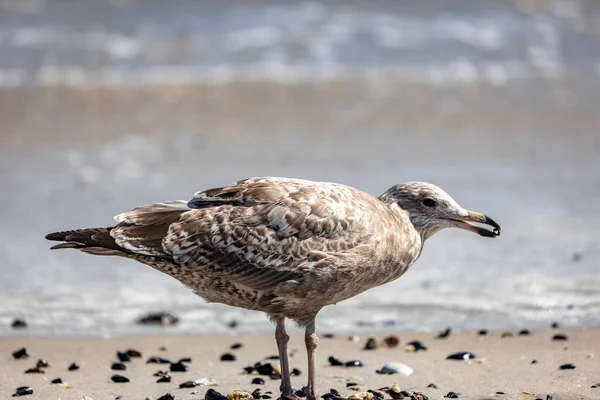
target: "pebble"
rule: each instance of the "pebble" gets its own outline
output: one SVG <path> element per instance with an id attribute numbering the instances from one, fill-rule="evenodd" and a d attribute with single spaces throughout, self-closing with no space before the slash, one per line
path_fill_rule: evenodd
<path id="1" fill-rule="evenodd" d="M 302 389 L 295 391 L 294 395 L 295 394 L 298 397 L 305 397 L 307 396 L 306 393 L 307 388 L 305 387 L 302 388 Z M 255 397 L 253 393 L 253 397 L 256 398 L 256 395 Z"/>
<path id="2" fill-rule="evenodd" d="M 567 370 L 574 369 L 577 367 L 573 364 L 569 363 L 565 364 L 564 364 L 559 367 L 560 370 Z"/>
<path id="3" fill-rule="evenodd" d="M 470 352 L 458 352 L 452 354 L 446 357 L 448 358 L 445 359 L 454 360 L 467 360 L 476 358 L 475 354 Z"/>
<path id="4" fill-rule="evenodd" d="M 528 329 L 524 329 L 520 331 L 519 331 L 518 335 L 521 336 L 526 336 L 530 335 L 530 331 Z"/>
<path id="5" fill-rule="evenodd" d="M 503 332 L 500 337 L 503 338 L 509 337 L 513 337 L 514 336 L 512 332 Z"/>
<path id="6" fill-rule="evenodd" d="M 568 339 L 567 335 L 563 334 L 555 334 L 552 338 L 552 340 L 557 341 L 564 341 L 568 340 Z"/>
<path id="7" fill-rule="evenodd" d="M 168 373 L 169 372 L 160 370 L 158 371 L 157 372 L 153 374 L 153 376 L 158 377 L 168 375 Z"/>
<path id="8" fill-rule="evenodd" d="M 331 366 L 342 366 L 345 364 L 333 356 L 330 356 L 328 359 L 329 362 Z"/>
<path id="9" fill-rule="evenodd" d="M 448 398 L 459 398 L 459 394 L 455 392 L 451 392 L 453 391 L 449 392 L 443 397 Z"/>
<path id="10" fill-rule="evenodd" d="M 44 374 L 45 372 L 42 368 L 36 367 L 34 368 L 30 368 L 25 371 L 26 374 L 33 374 L 35 373 L 40 374 Z"/>
<path id="11" fill-rule="evenodd" d="M 172 314 L 167 312 L 160 312 L 156 313 L 150 313 L 140 317 L 137 321 L 138 324 L 149 325 L 160 325 L 164 326 L 169 325 L 174 325 L 179 322 L 179 318 Z"/>
<path id="12" fill-rule="evenodd" d="M 11 325 L 13 329 L 20 329 L 27 328 L 28 325 L 26 321 L 22 319 L 18 318 L 15 318 L 12 323 Z"/>
<path id="13" fill-rule="evenodd" d="M 160 348 L 159 346 L 159 351 L 163 351 L 161 352 L 167 351 L 167 348 L 165 346 L 161 346 Z"/>
<path id="14" fill-rule="evenodd" d="M 166 394 L 158 398 L 157 400 L 175 400 L 175 397 L 169 393 L 166 393 Z"/>
<path id="15" fill-rule="evenodd" d="M 559 324 L 558 322 L 552 322 L 551 327 L 553 329 L 558 329 L 560 325 Z"/>
<path id="16" fill-rule="evenodd" d="M 451 333 L 451 329 L 449 326 L 447 329 L 439 333 L 435 338 L 436 339 L 440 339 L 447 338 Z"/>
<path id="17" fill-rule="evenodd" d="M 167 374 L 163 374 L 156 382 L 157 383 L 170 383 L 172 378 L 171 377 L 171 376 Z"/>
<path id="18" fill-rule="evenodd" d="M 483 330 L 479 330 L 478 333 L 479 336 L 484 336 L 488 335 L 489 331 L 486 329 L 481 329 Z"/>
<path id="19" fill-rule="evenodd" d="M 51 384 L 62 384 L 63 382 L 61 378 L 57 378 L 53 380 L 52 379 Z"/>
<path id="20" fill-rule="evenodd" d="M 180 361 L 176 363 L 172 363 L 170 366 L 170 371 L 173 372 L 184 372 L 189 371 L 189 367 L 181 362 L 182 361 Z"/>
<path id="21" fill-rule="evenodd" d="M 600 383 L 598 383 L 593 385 L 592 384 L 591 388 L 600 388 Z"/>
<path id="22" fill-rule="evenodd" d="M 403 399 L 404 397 L 404 395 L 401 390 L 397 383 L 394 383 L 391 388 L 388 389 L 387 392 L 392 398 L 397 400 L 399 399 Z"/>
<path id="23" fill-rule="evenodd" d="M 420 341 L 417 340 L 415 341 L 408 342 L 405 350 L 408 352 L 426 351 L 427 349 L 427 347 L 423 345 Z"/>
<path id="24" fill-rule="evenodd" d="M 230 400 L 248 400 L 252 398 L 252 394 L 236 389 L 227 395 L 227 399 Z"/>
<path id="25" fill-rule="evenodd" d="M 428 388 L 432 388 L 437 389 L 438 387 L 433 383 L 431 383 L 427 385 Z"/>
<path id="26" fill-rule="evenodd" d="M 345 363 L 346 368 L 347 367 L 362 367 L 365 365 L 359 360 L 352 360 Z"/>
<path id="27" fill-rule="evenodd" d="M 171 361 L 164 358 L 158 357 L 151 357 L 146 361 L 147 365 L 148 363 L 165 364 L 169 364 L 173 363 Z"/>
<path id="28" fill-rule="evenodd" d="M 18 359 L 24 359 L 29 357 L 29 355 L 27 352 L 26 348 L 22 348 L 18 350 L 17 350 L 12 353 L 13 358 Z"/>
<path id="29" fill-rule="evenodd" d="M 236 360 L 236 356 L 230 353 L 225 353 L 221 355 L 220 360 L 223 361 L 234 361 Z"/>
<path id="30" fill-rule="evenodd" d="M 72 371 L 79 370 L 80 367 L 75 363 L 71 363 L 68 368 L 69 371 Z"/>
<path id="31" fill-rule="evenodd" d="M 131 358 L 126 352 L 117 352 L 117 358 L 122 362 L 129 362 Z"/>
<path id="32" fill-rule="evenodd" d="M 255 377 L 251 382 L 251 384 L 263 385 L 265 384 L 265 380 L 263 378 L 259 377 Z"/>
<path id="33" fill-rule="evenodd" d="M 356 393 L 348 397 L 347 400 L 371 400 L 375 397 L 374 396 L 372 393 L 368 392 L 358 392 L 360 393 Z"/>
<path id="34" fill-rule="evenodd" d="M 397 336 L 393 335 L 386 337 L 383 340 L 383 341 L 387 347 L 392 348 L 396 347 L 400 342 L 400 340 Z"/>
<path id="35" fill-rule="evenodd" d="M 371 337 L 372 338 L 369 338 L 365 344 L 364 350 L 374 350 L 378 347 L 376 339 Z"/>
<path id="36" fill-rule="evenodd" d="M 114 362 L 113 364 L 112 362 L 111 369 L 114 370 L 126 370 L 126 365 L 122 362 Z"/>
<path id="37" fill-rule="evenodd" d="M 292 377 L 293 376 L 298 376 L 302 374 L 301 370 L 297 368 L 293 368 L 291 372 Z"/>
<path id="38" fill-rule="evenodd" d="M 326 333 L 322 335 L 323 338 L 330 339 L 334 338 L 334 334 L 330 333 Z"/>
<path id="39" fill-rule="evenodd" d="M 379 374 L 392 374 L 399 373 L 404 376 L 409 376 L 415 371 L 410 366 L 397 362 L 392 362 L 385 365 L 379 370 L 375 371 Z"/>
<path id="40" fill-rule="evenodd" d="M 502 395 L 506 394 L 504 393 L 506 392 L 498 391 L 494 394 Z"/>
<path id="41" fill-rule="evenodd" d="M 39 368 L 48 368 L 49 366 L 49 364 L 47 360 L 42 359 L 38 359 L 37 364 L 36 362 L 36 367 Z"/>
<path id="42" fill-rule="evenodd" d="M 270 376 L 277 372 L 273 367 L 274 366 L 270 363 L 264 362 L 265 361 L 262 361 L 255 363 L 254 367 L 252 367 L 257 373 L 261 375 Z"/>
<path id="43" fill-rule="evenodd" d="M 536 364 L 537 362 L 536 358 L 535 360 L 534 358 L 531 362 L 531 364 Z"/>
<path id="44" fill-rule="evenodd" d="M 14 395 L 13 393 L 12 397 L 18 397 L 22 396 L 29 395 L 33 394 L 33 390 L 31 387 L 25 386 L 21 386 L 16 389 Z"/>
<path id="45" fill-rule="evenodd" d="M 129 349 L 125 352 L 129 357 L 134 358 L 138 358 L 142 357 L 142 354 L 138 351 L 133 349 Z"/>
<path id="46" fill-rule="evenodd" d="M 230 348 L 231 349 L 233 350 L 241 348 L 243 345 L 240 343 L 235 343 L 231 345 Z"/>
<path id="47" fill-rule="evenodd" d="M 216 380 L 214 378 L 210 377 L 204 377 L 193 380 L 187 381 L 181 384 L 180 383 L 180 388 L 189 388 L 199 386 L 212 386 L 217 384 Z"/>
<path id="48" fill-rule="evenodd" d="M 123 383 L 130 382 L 130 380 L 124 376 L 116 374 L 111 377 L 111 380 L 116 383 Z"/>
<path id="49" fill-rule="evenodd" d="M 369 390 L 367 391 L 373 394 L 375 398 L 380 399 L 384 399 L 385 395 L 383 392 L 374 390 Z"/>

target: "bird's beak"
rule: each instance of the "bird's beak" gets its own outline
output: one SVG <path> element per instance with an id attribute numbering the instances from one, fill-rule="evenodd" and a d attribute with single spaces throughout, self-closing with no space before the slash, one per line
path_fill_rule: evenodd
<path id="1" fill-rule="evenodd" d="M 467 210 L 467 216 L 465 217 L 451 218 L 457 227 L 474 232 L 482 236 L 494 238 L 501 234 L 501 228 L 496 222 L 489 217 L 483 214 Z"/>

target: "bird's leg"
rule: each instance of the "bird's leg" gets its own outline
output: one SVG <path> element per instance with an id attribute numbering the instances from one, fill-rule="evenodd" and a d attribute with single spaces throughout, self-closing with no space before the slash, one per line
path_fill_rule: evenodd
<path id="1" fill-rule="evenodd" d="M 307 400 L 317 400 L 316 374 L 316 352 L 318 344 L 318 338 L 315 332 L 315 323 L 314 319 L 307 327 L 305 331 L 305 341 L 307 350 L 308 360 L 308 369 Z"/>
<path id="2" fill-rule="evenodd" d="M 288 360 L 287 345 L 289 341 L 289 337 L 286 332 L 285 327 L 285 318 L 280 318 L 276 320 L 276 339 L 278 347 L 281 370 L 281 382 L 280 389 L 282 398 L 285 396 L 292 397 L 292 390 Z"/>

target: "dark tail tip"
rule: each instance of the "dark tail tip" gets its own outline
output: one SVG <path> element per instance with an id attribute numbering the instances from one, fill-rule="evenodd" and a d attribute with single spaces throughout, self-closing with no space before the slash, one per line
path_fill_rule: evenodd
<path id="1" fill-rule="evenodd" d="M 53 241 L 65 241 L 67 236 L 71 233 L 73 232 L 69 231 L 64 231 L 62 232 L 56 232 L 50 233 L 45 236 L 45 239 Z"/>

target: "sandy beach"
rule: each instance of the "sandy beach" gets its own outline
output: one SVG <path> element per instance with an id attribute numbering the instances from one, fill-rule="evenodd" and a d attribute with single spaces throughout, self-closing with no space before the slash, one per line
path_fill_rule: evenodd
<path id="1" fill-rule="evenodd" d="M 382 347 L 372 350 L 364 350 L 366 340 L 373 336 L 380 344 L 386 335 L 364 335 L 351 340 L 346 334 L 327 338 L 322 332 L 318 356 L 318 375 L 320 395 L 335 387 L 344 398 L 359 392 L 346 387 L 347 382 L 357 383 L 361 390 L 377 389 L 397 383 L 403 391 L 424 393 L 429 399 L 441 399 L 450 392 L 458 393 L 461 399 L 546 399 L 549 394 L 554 399 L 600 399 L 600 388 L 591 388 L 600 383 L 600 328 L 582 330 L 554 330 L 534 331 L 527 335 L 516 332 L 491 332 L 484 336 L 474 332 L 451 334 L 446 338 L 437 340 L 433 334 L 399 333 L 400 344 L 392 348 Z M 157 399 L 169 392 L 177 399 L 203 399 L 208 387 L 179 388 L 180 383 L 211 376 L 217 383 L 212 388 L 225 395 L 238 388 L 250 392 L 260 387 L 263 394 L 271 390 L 277 399 L 279 380 L 264 376 L 265 385 L 251 384 L 252 379 L 259 376 L 255 371 L 250 376 L 242 369 L 277 353 L 272 335 L 154 335 L 116 338 L 0 338 L 0 386 L 3 398 L 10 397 L 18 386 L 31 386 L 34 394 L 23 397 L 33 399 L 81 399 L 84 395 L 96 399 L 114 399 L 121 395 L 123 399 Z M 292 377 L 294 388 L 301 388 L 305 383 L 306 359 L 302 334 L 292 334 L 290 343 L 291 367 L 300 369 L 301 375 Z M 158 370 L 169 371 L 169 364 L 146 363 L 150 357 L 161 357 L 175 362 L 184 357 L 191 357 L 188 372 L 169 372 L 172 378 L 169 383 L 156 383 L 157 377 L 153 376 Z M 398 374 L 382 375 L 375 372 L 388 362 L 402 362 L 415 370 L 409 377 Z M 126 371 L 111 370 L 111 364 L 117 361 L 117 351 L 123 352 L 129 349 L 140 351 L 142 356 L 125 363 Z M 331 355 L 343 361 L 362 360 L 363 367 L 332 367 L 328 360 Z M 477 358 L 467 361 L 446 360 L 447 356 L 460 351 L 473 352 Z M 24 374 L 25 369 L 34 368 L 39 358 L 50 363 L 43 374 Z M 407 343 L 418 340 L 428 349 L 416 352 L 406 351 Z M 15 359 L 11 354 L 24 346 L 30 357 Z M 115 373 L 129 378 L 129 383 L 112 383 L 111 378 Z M 235 355 L 235 361 L 219 361 L 224 352 Z M 568 340 L 552 340 L 556 334 L 564 334 Z M 575 369 L 559 369 L 563 364 L 573 364 Z M 74 371 L 67 370 L 75 362 L 80 368 Z M 55 378 L 61 378 L 64 384 L 51 384 Z M 237 349 L 229 349 L 235 342 L 242 345 Z"/>

